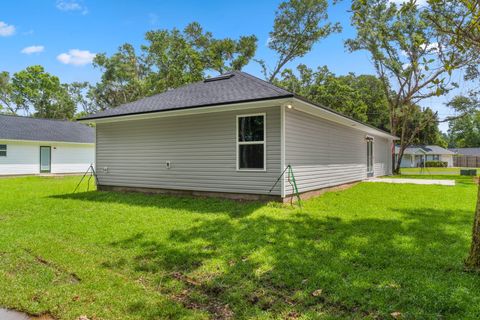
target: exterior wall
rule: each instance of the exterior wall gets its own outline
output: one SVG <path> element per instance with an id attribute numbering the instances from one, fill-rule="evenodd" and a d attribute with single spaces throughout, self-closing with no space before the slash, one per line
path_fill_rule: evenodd
<path id="1" fill-rule="evenodd" d="M 18 141 L 0 141 L 0 144 L 7 144 L 7 157 L 0 157 L 0 175 L 40 174 L 40 146 L 51 146 L 51 173 L 81 173 L 86 171 L 90 164 L 94 162 L 94 145 L 59 143 L 38 142 L 34 141 L 30 142 Z"/>
<path id="2" fill-rule="evenodd" d="M 453 155 L 440 155 L 440 161 L 443 161 L 448 163 L 447 167 L 453 167 Z"/>
<path id="3" fill-rule="evenodd" d="M 400 166 L 402 168 L 407 168 L 414 167 L 415 160 L 413 156 L 409 154 L 404 154 L 404 157 L 403 155 L 402 160 Z"/>
<path id="4" fill-rule="evenodd" d="M 53 144 L 51 151 L 51 173 L 84 173 L 88 168 L 92 164 L 94 164 L 95 158 L 95 149 L 93 145 L 88 146 L 80 145 L 59 145 Z"/>
<path id="5" fill-rule="evenodd" d="M 359 130 L 342 125 L 293 109 L 285 109 L 285 165 L 291 164 L 300 193 L 312 190 L 320 189 L 367 179 L 367 148 L 365 138 L 367 134 Z M 391 174 L 391 141 L 386 139 L 374 136 L 374 176 Z M 292 189 L 289 183 L 285 180 L 285 195 L 292 194 Z"/>
<path id="6" fill-rule="evenodd" d="M 35 143 L 22 142 L 4 141 L 5 142 L 0 142 L 0 144 L 7 144 L 7 157 L 0 157 L 0 175 L 39 174 L 39 145 Z"/>
<path id="7" fill-rule="evenodd" d="M 96 161 L 99 184 L 105 186 L 112 186 L 234 193 L 269 194 L 269 190 L 280 174 L 280 107 L 269 107 L 239 111 L 227 111 L 204 114 L 157 118 L 106 123 L 97 123 Z M 237 143 L 236 116 L 257 113 L 266 112 L 266 171 L 236 171 L 236 147 Z M 271 194 L 280 195 L 280 183 Z M 171 167 L 167 168 L 166 161 L 170 161 Z"/>

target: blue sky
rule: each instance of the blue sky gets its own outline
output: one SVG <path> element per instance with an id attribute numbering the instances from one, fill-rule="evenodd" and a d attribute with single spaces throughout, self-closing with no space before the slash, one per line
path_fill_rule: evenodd
<path id="1" fill-rule="evenodd" d="M 43 65 L 47 71 L 60 77 L 62 82 L 83 81 L 97 82 L 100 74 L 89 62 L 95 53 L 104 52 L 108 54 L 114 53 L 120 44 L 127 42 L 139 47 L 144 41 L 145 31 L 156 29 L 184 28 L 189 22 L 197 21 L 207 30 L 213 32 L 215 37 L 226 37 L 237 38 L 242 35 L 255 34 L 258 39 L 257 57 L 273 63 L 275 57 L 266 45 L 273 21 L 275 11 L 278 5 L 279 0 L 248 0 L 236 1 L 192 0 L 136 1 L 50 0 L 32 0 L 28 1 L 5 1 L 0 4 L 0 71 L 15 72 L 35 64 Z M 329 69 L 338 74 L 353 72 L 357 74 L 374 73 L 367 52 L 350 53 L 345 50 L 343 41 L 355 35 L 355 30 L 350 27 L 349 0 L 344 1 L 330 8 L 330 20 L 341 23 L 344 32 L 332 36 L 318 43 L 308 55 L 293 62 L 289 67 L 294 67 L 299 63 L 304 63 L 311 67 L 327 65 Z M 438 111 L 441 118 L 451 113 L 442 104 L 456 93 L 452 93 L 445 97 L 424 102 L 423 106 L 429 106 Z M 244 71 L 261 77 L 260 67 L 253 62 L 244 67 Z M 440 127 L 446 131 L 445 124 Z"/>

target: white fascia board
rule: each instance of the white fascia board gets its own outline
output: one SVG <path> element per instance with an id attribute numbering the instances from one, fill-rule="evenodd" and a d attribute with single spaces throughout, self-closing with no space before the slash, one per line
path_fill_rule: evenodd
<path id="1" fill-rule="evenodd" d="M 354 120 L 336 113 L 324 108 L 322 108 L 308 102 L 294 98 L 294 108 L 300 111 L 314 115 L 327 120 L 347 126 L 375 136 L 380 137 L 386 138 L 392 140 L 398 140 L 399 138 L 381 130 L 377 129 Z"/>
<path id="2" fill-rule="evenodd" d="M 282 99 L 275 99 L 241 103 L 220 105 L 205 107 L 200 107 L 177 110 L 172 110 L 126 115 L 116 116 L 103 118 L 93 119 L 78 120 L 78 122 L 85 123 L 108 123 L 124 121 L 149 119 L 158 118 L 177 116 L 192 115 L 231 111 L 242 111 L 250 109 L 269 107 L 278 107 L 292 100 L 290 98 L 286 98 Z"/>

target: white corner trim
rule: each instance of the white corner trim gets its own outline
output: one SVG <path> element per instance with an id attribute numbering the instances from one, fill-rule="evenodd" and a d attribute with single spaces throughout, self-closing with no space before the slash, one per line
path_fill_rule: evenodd
<path id="1" fill-rule="evenodd" d="M 286 120 L 285 115 L 285 105 L 281 105 L 280 108 L 280 128 L 281 132 L 280 137 L 280 147 L 281 159 L 280 164 L 281 162 L 279 175 L 282 174 L 285 169 L 286 164 L 285 163 L 286 149 L 285 151 L 286 144 L 285 146 L 286 135 L 285 128 L 286 128 L 285 124 Z M 281 197 L 284 198 L 285 196 L 285 178 L 283 175 L 280 182 L 281 190 Z"/>

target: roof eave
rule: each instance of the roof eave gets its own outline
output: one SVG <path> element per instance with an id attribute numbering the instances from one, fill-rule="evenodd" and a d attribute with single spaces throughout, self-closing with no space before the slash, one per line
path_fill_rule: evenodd
<path id="1" fill-rule="evenodd" d="M 165 113 L 169 113 L 188 110 L 189 111 L 199 109 L 199 110 L 207 108 L 218 108 L 224 106 L 228 106 L 268 101 L 278 101 L 284 99 L 292 98 L 294 94 L 281 95 L 283 96 L 252 99 L 237 101 L 229 101 L 220 103 L 216 103 L 199 105 L 188 106 L 180 108 L 167 109 L 163 110 L 155 110 L 140 112 L 127 113 L 115 115 L 99 116 L 89 116 L 80 118 L 75 121 L 83 123 L 94 123 L 101 119 L 105 119 L 133 117 L 141 115 L 151 115 Z"/>
<path id="2" fill-rule="evenodd" d="M 293 96 L 297 106 L 307 106 L 316 110 L 317 115 L 328 120 L 335 122 L 372 134 L 393 140 L 399 140 L 399 137 L 394 136 L 387 132 L 377 128 L 373 126 L 362 122 L 353 118 L 349 117 L 322 105 L 314 103 L 302 97 L 298 96 Z"/>

